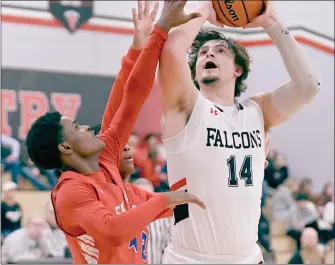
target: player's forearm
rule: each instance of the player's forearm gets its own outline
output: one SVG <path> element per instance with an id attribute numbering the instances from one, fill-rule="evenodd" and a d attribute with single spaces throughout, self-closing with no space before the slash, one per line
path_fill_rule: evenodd
<path id="1" fill-rule="evenodd" d="M 168 41 L 164 44 L 172 51 L 179 53 L 186 53 L 191 46 L 193 42 L 200 30 L 203 25 L 207 20 L 209 16 L 210 9 L 207 8 L 205 2 L 202 2 L 197 8 L 196 12 L 201 14 L 201 17 L 193 19 L 185 24 L 179 26 L 173 29 L 169 34 Z M 183 60 L 185 59 L 185 55 L 183 55 Z"/>
<path id="2" fill-rule="evenodd" d="M 170 209 L 167 209 L 156 217 L 155 220 L 166 218 L 174 217 L 173 216 L 173 209 L 169 208 Z"/>
<path id="3" fill-rule="evenodd" d="M 122 59 L 121 65 L 121 69 L 118 74 L 114 82 L 105 110 L 103 117 L 101 130 L 102 132 L 106 130 L 111 122 L 120 105 L 122 101 L 123 93 L 125 84 L 129 76 L 131 71 L 137 60 L 142 50 L 136 50 L 130 47 L 126 55 Z"/>
<path id="4" fill-rule="evenodd" d="M 282 57 L 284 64 L 291 79 L 291 83 L 283 86 L 272 93 L 272 100 L 275 108 L 282 114 L 287 117 L 289 117 L 303 105 L 308 103 L 318 94 L 320 85 L 319 76 L 316 71 L 311 62 L 305 54 L 302 48 L 294 38 L 294 37 L 290 35 L 288 31 L 279 20 L 276 20 L 271 27 L 269 27 L 266 31 L 274 42 L 278 49 Z"/>
<path id="5" fill-rule="evenodd" d="M 144 49 L 141 53 L 126 83 L 122 102 L 109 128 L 103 137 L 106 144 L 106 147 L 113 151 L 109 152 L 116 154 L 119 156 L 122 149 L 126 143 L 132 131 L 137 118 L 144 104 L 152 89 L 154 83 L 156 70 L 163 45 L 167 37 L 167 33 L 155 26 L 153 31 Z M 118 163 L 118 158 L 113 160 Z"/>
<path id="6" fill-rule="evenodd" d="M 94 236 L 96 236 L 113 245 L 118 246 L 130 241 L 135 236 L 140 233 L 162 212 L 167 208 L 168 203 L 167 199 L 163 194 L 152 198 L 148 201 L 143 203 L 132 209 L 122 213 L 120 215 L 116 216 L 110 214 L 106 214 L 106 208 L 102 211 L 96 210 L 94 215 L 87 219 L 87 212 L 83 211 L 81 216 L 77 218 L 79 221 L 81 226 L 89 233 Z"/>

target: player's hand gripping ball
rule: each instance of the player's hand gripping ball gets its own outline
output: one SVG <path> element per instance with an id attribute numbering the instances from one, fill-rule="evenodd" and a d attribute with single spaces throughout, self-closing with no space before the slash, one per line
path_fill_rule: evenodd
<path id="1" fill-rule="evenodd" d="M 265 11 L 266 5 L 266 0 L 212 0 L 213 7 L 215 11 L 216 15 L 216 21 L 230 27 L 243 27 L 251 22 Z"/>

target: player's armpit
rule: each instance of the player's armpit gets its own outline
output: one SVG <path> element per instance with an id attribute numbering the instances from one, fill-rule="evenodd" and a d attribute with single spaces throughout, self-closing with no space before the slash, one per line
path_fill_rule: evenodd
<path id="1" fill-rule="evenodd" d="M 141 53 L 125 85 L 124 94 L 121 105 L 116 114 L 109 127 L 101 136 L 107 146 L 101 154 L 103 156 L 109 161 L 118 165 L 122 149 L 125 145 L 132 131 L 135 122 L 141 110 L 144 103 L 152 89 L 154 83 L 156 70 L 163 45 L 167 37 L 167 33 L 155 26 L 145 47 Z"/>
<path id="2" fill-rule="evenodd" d="M 78 236 L 84 233 L 88 234 L 98 241 L 103 244 L 113 245 L 118 246 L 130 240 L 139 233 L 162 212 L 166 209 L 168 203 L 167 198 L 163 195 L 156 196 L 148 201 L 138 206 L 119 215 L 109 210 L 98 200 L 95 189 L 90 185 L 84 182 L 80 182 L 76 180 L 70 180 L 63 183 L 57 193 L 57 197 L 54 203 L 56 211 L 57 219 L 60 228 L 65 232 L 72 236 Z M 113 209 L 121 203 L 109 201 L 110 205 L 109 207 Z"/>
<path id="3" fill-rule="evenodd" d="M 135 50 L 131 47 L 130 47 L 127 54 L 122 58 L 121 64 L 121 68 L 114 82 L 108 101 L 103 117 L 102 122 L 101 132 L 104 132 L 109 126 L 122 101 L 124 87 L 131 71 L 133 67 L 141 52 L 141 50 Z"/>

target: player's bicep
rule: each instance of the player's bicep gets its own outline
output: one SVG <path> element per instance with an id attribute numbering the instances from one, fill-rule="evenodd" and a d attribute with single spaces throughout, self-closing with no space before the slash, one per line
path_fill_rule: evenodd
<path id="1" fill-rule="evenodd" d="M 160 88 L 162 93 L 163 99 L 163 105 L 164 113 L 174 109 L 182 107 L 184 105 L 190 105 L 195 104 L 197 95 L 197 90 L 192 80 L 191 72 L 186 58 L 186 52 L 179 50 L 172 44 L 173 40 L 173 36 L 169 36 L 169 38 L 163 47 L 162 54 L 160 58 L 159 71 L 158 75 Z"/>

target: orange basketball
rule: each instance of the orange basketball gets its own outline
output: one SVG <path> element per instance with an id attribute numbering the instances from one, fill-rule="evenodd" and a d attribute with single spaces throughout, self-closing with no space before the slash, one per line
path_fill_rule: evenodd
<path id="1" fill-rule="evenodd" d="M 266 5 L 265 0 L 212 0 L 213 6 L 216 12 L 217 18 L 218 21 L 230 27 L 242 27 L 249 23 L 262 13 L 265 9 Z"/>

